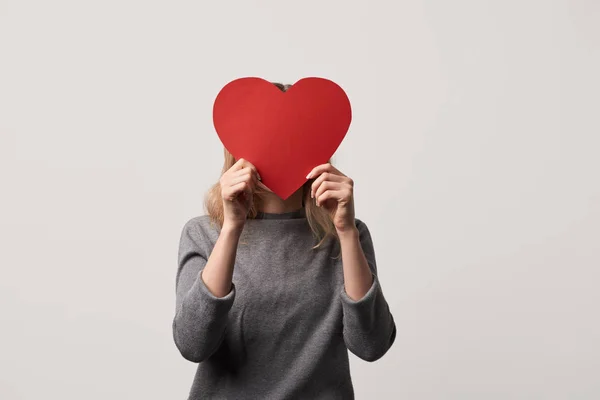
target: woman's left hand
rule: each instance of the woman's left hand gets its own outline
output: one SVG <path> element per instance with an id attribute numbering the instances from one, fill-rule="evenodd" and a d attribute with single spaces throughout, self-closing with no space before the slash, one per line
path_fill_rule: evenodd
<path id="1" fill-rule="evenodd" d="M 316 178 L 311 187 L 311 198 L 314 198 L 317 206 L 323 207 L 330 213 L 335 227 L 339 233 L 348 231 L 355 228 L 355 217 L 353 191 L 354 181 L 345 175 L 329 163 L 325 163 L 316 167 L 307 175 L 307 179 L 312 179 Z"/>

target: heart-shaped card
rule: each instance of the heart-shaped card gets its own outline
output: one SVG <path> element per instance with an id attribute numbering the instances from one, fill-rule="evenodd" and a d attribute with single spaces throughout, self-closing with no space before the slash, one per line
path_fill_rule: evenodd
<path id="1" fill-rule="evenodd" d="M 223 87 L 215 99 L 213 110 L 213 120 L 216 131 L 225 148 L 237 159 L 242 158 L 246 159 L 255 165 L 264 184 L 281 198 L 285 200 L 306 182 L 306 176 L 315 166 L 327 162 L 339 147 L 349 128 L 351 120 L 351 108 L 349 99 L 343 89 L 335 83 L 324 78 L 310 77 L 301 79 L 284 92 L 272 83 L 264 79 L 253 77 L 247 77 L 234 80 Z"/>

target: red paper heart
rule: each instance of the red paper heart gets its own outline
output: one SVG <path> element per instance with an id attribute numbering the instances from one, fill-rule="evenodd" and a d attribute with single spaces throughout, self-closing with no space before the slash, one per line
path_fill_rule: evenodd
<path id="1" fill-rule="evenodd" d="M 315 166 L 327 162 L 337 149 L 347 133 L 351 120 L 351 108 L 349 100 L 343 89 L 335 83 L 327 79 L 312 77 L 301 79 L 284 92 L 268 81 L 260 78 L 249 77 L 237 79 L 224 86 L 215 99 L 213 110 L 213 120 L 215 128 L 224 146 L 236 159 L 243 158 L 254 164 L 262 178 L 262 182 L 281 198 L 285 200 L 306 182 L 306 176 Z"/>

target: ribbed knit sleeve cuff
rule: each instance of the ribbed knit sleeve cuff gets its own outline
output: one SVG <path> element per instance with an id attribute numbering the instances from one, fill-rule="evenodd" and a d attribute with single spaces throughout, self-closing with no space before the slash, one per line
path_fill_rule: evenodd
<path id="1" fill-rule="evenodd" d="M 373 325 L 375 316 L 376 299 L 381 289 L 378 278 L 376 275 L 372 273 L 373 279 L 372 285 L 362 298 L 354 300 L 349 297 L 343 285 L 340 295 L 344 312 L 344 316 L 346 324 L 359 327 L 364 331 L 369 331 Z"/>
<path id="2" fill-rule="evenodd" d="M 218 297 L 213 294 L 208 288 L 202 278 L 200 273 L 198 276 L 198 295 L 200 298 L 201 302 L 207 306 L 207 308 L 212 308 L 217 314 L 221 311 L 229 311 L 234 302 L 236 289 L 233 281 L 231 285 L 231 290 L 226 295 L 222 297 Z"/>
<path id="3" fill-rule="evenodd" d="M 343 312 L 343 333 L 345 342 L 349 350 L 356 355 L 366 361 L 374 361 L 381 357 L 391 346 L 395 337 L 395 324 L 384 296 L 377 275 L 373 274 L 373 282 L 370 288 L 362 298 L 355 301 L 350 298 L 346 292 L 344 287 L 340 293 Z"/>
<path id="4" fill-rule="evenodd" d="M 223 339 L 228 319 L 228 314 L 234 302 L 236 289 L 233 283 L 230 292 L 223 297 L 217 297 L 207 288 L 199 273 L 193 286 L 186 296 L 173 322 L 174 335 L 175 341 L 184 357 L 191 361 L 200 362 L 208 358 L 218 347 Z"/>

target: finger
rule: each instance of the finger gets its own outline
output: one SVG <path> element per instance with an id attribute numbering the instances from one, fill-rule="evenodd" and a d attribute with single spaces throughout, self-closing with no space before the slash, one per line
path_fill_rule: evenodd
<path id="1" fill-rule="evenodd" d="M 231 177 L 233 178 L 241 176 L 252 175 L 256 175 L 256 172 L 249 167 L 244 167 L 241 169 L 231 173 Z"/>
<path id="2" fill-rule="evenodd" d="M 329 190 L 339 191 L 339 190 L 343 189 L 343 184 L 336 182 L 326 181 L 321 184 L 315 193 L 314 197 L 317 199 L 317 205 L 319 205 L 320 204 L 318 200 L 321 195 L 325 192 Z"/>
<path id="3" fill-rule="evenodd" d="M 342 176 L 346 176 L 342 173 L 330 163 L 326 163 L 317 166 L 307 175 L 307 179 L 312 179 L 320 174 L 324 172 L 331 172 Z"/>
<path id="4" fill-rule="evenodd" d="M 222 197 L 225 200 L 230 201 L 234 201 L 236 196 L 237 196 L 237 187 L 222 187 L 221 191 Z M 241 185 L 243 183 L 241 183 L 237 185 Z"/>
<path id="5" fill-rule="evenodd" d="M 237 170 L 232 172 L 232 176 L 233 175 L 244 173 L 250 173 L 252 172 L 252 168 L 249 166 L 243 166 Z"/>
<path id="6" fill-rule="evenodd" d="M 237 183 L 243 180 L 247 180 L 253 182 L 255 186 L 259 181 L 257 172 L 249 167 L 246 167 L 232 174 L 234 175 L 228 180 L 232 183 Z"/>
<path id="7" fill-rule="evenodd" d="M 233 172 L 238 171 L 244 168 L 248 167 L 255 171 L 256 171 L 256 167 L 249 161 L 243 158 L 241 158 L 236 161 L 236 163 L 229 169 Z"/>
<path id="8" fill-rule="evenodd" d="M 260 180 L 260 176 L 255 166 L 248 162 L 248 164 L 244 167 L 247 168 L 249 170 L 252 175 L 253 179 L 257 181 Z"/>
<path id="9" fill-rule="evenodd" d="M 257 173 L 257 168 L 249 161 L 245 159 L 242 160 L 244 160 L 242 165 L 243 165 L 244 168 L 250 168 L 253 172 Z"/>
<path id="10" fill-rule="evenodd" d="M 253 181 L 252 173 L 248 172 L 247 173 L 241 174 L 230 179 L 228 184 L 231 186 L 236 184 L 240 182 L 248 182 Z"/>
<path id="11" fill-rule="evenodd" d="M 338 204 L 342 198 L 343 200 L 344 191 L 342 190 L 326 190 L 316 198 L 317 207 L 318 206 L 322 206 L 326 201 L 331 199 L 336 201 Z"/>
<path id="12" fill-rule="evenodd" d="M 233 199 L 243 192 L 251 191 L 250 183 L 246 181 L 242 181 L 230 186 L 228 190 L 226 190 L 227 196 L 227 198 L 233 201 Z"/>
<path id="13" fill-rule="evenodd" d="M 244 163 L 247 161 L 243 158 L 239 158 L 230 168 L 229 170 L 233 172 L 234 171 L 236 171 L 244 167 Z"/>
<path id="14" fill-rule="evenodd" d="M 254 189 L 250 187 L 252 186 L 247 184 L 241 188 L 238 188 L 237 193 L 235 197 L 239 198 L 247 207 L 251 207 L 254 199 Z"/>
<path id="15" fill-rule="evenodd" d="M 311 197 L 314 197 L 314 195 L 319 186 L 325 181 L 342 182 L 344 181 L 344 177 L 339 175 L 328 172 L 323 172 L 318 176 L 312 184 L 311 187 Z"/>
<path id="16" fill-rule="evenodd" d="M 323 205 L 326 201 L 330 199 L 334 199 L 338 204 L 350 203 L 352 195 L 352 191 L 346 188 L 344 188 L 337 190 L 327 190 L 320 195 L 317 199 L 319 206 Z"/>

